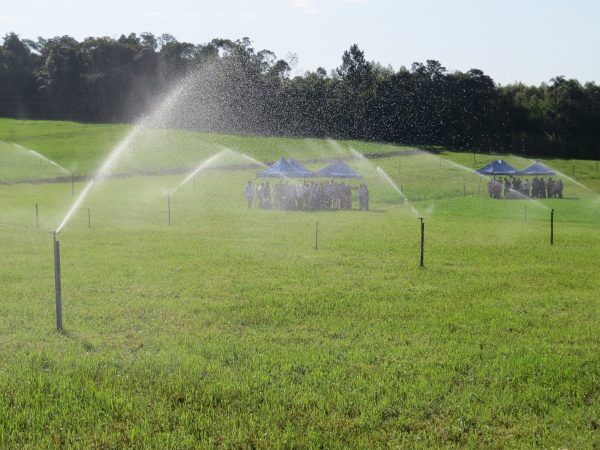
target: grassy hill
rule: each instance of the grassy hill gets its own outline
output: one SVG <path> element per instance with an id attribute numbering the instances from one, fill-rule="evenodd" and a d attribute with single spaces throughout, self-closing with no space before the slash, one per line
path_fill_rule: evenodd
<path id="1" fill-rule="evenodd" d="M 232 136 L 150 129 L 139 134 L 113 171 L 131 176 L 111 178 L 93 188 L 60 235 L 63 272 L 64 336 L 54 331 L 52 244 L 50 235 L 74 201 L 70 181 L 33 184 L 28 181 L 66 176 L 61 170 L 11 143 L 35 150 L 79 176 L 94 172 L 108 153 L 131 130 L 128 126 L 2 120 L 0 127 L 0 197 L 0 287 L 0 393 L 0 447 L 193 448 L 215 446 L 236 447 L 538 447 L 593 448 L 600 439 L 600 264 L 600 181 L 593 161 L 543 161 L 577 181 L 565 180 L 565 199 L 493 200 L 487 197 L 485 180 L 469 172 L 498 156 L 462 153 L 429 154 L 373 143 Z M 349 158 L 348 163 L 363 174 L 371 192 L 371 211 L 292 211 L 247 209 L 242 190 L 247 180 L 256 181 L 256 170 L 242 154 L 267 162 L 284 155 L 306 161 L 310 169 L 324 166 L 315 159 Z M 139 176 L 140 170 L 194 167 L 224 146 L 230 149 L 171 196 L 172 225 L 168 226 L 166 196 L 182 181 L 184 174 Z M 426 218 L 426 268 L 418 268 L 419 236 L 417 214 Z M 555 246 L 549 246 L 549 208 L 556 209 Z M 408 197 L 406 204 L 376 168 L 382 168 Z M 504 157 L 520 169 L 529 162 L 510 154 Z M 315 250 L 315 222 L 319 223 L 319 250 Z M 378 157 L 359 159 L 350 149 Z M 39 204 L 39 229 L 35 221 L 35 204 Z M 86 186 L 77 180 L 76 195 Z"/>
<path id="2" fill-rule="evenodd" d="M 85 124 L 73 122 L 45 121 L 27 121 L 0 118 L 0 145 L 4 146 L 2 154 L 6 151 L 6 143 L 16 143 L 39 152 L 71 171 L 81 175 L 95 171 L 109 151 L 126 135 L 132 126 L 117 124 Z M 251 136 L 241 136 L 170 130 L 163 132 L 156 130 L 144 138 L 140 139 L 138 145 L 143 146 L 146 152 L 151 153 L 146 149 L 153 146 L 159 147 L 167 141 L 170 145 L 177 141 L 177 148 L 172 149 L 178 156 L 185 155 L 184 162 L 193 163 L 199 154 L 214 149 L 215 144 L 225 146 L 237 151 L 241 151 L 263 162 L 274 161 L 281 155 L 292 156 L 298 159 L 309 159 L 340 154 L 340 148 L 352 147 L 366 155 L 378 155 L 391 154 L 411 148 L 357 141 L 329 141 L 317 139 L 306 139 Z M 597 161 L 569 160 L 550 158 L 540 158 L 545 164 L 577 180 L 596 192 L 600 192 L 600 173 Z M 469 168 L 477 168 L 499 157 L 498 155 L 486 155 L 483 148 L 484 154 L 478 154 L 455 152 L 441 154 L 441 158 L 448 158 Z M 499 155 L 520 169 L 531 162 L 514 155 Z M 163 159 L 157 163 L 162 165 L 173 162 Z M 7 177 L 6 172 L 1 173 L 3 179 Z M 0 164 L 10 162 L 4 159 Z"/>

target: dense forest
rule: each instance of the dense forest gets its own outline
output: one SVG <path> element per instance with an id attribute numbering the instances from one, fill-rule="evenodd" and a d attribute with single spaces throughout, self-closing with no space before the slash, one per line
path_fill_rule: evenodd
<path id="1" fill-rule="evenodd" d="M 80 42 L 68 36 L 31 41 L 10 33 L 5 36 L 0 51 L 0 117 L 63 119 L 99 122 L 133 121 L 147 110 L 149 105 L 192 74 L 204 71 L 212 73 L 211 83 L 196 84 L 197 98 L 209 98 L 222 120 L 204 121 L 197 124 L 186 122 L 185 126 L 231 132 L 359 139 L 485 152 L 506 151 L 531 155 L 558 155 L 567 157 L 598 158 L 600 145 L 600 85 L 559 77 L 539 86 L 514 85 L 500 86 L 480 70 L 450 72 L 437 61 L 430 60 L 397 70 L 369 61 L 356 44 L 343 53 L 340 65 L 330 73 L 323 69 L 292 77 L 289 63 L 267 50 L 256 51 L 248 38 L 235 41 L 217 38 L 202 46 L 180 41 L 169 35 L 155 36 L 149 33 L 124 35 L 118 39 L 90 37 Z"/>

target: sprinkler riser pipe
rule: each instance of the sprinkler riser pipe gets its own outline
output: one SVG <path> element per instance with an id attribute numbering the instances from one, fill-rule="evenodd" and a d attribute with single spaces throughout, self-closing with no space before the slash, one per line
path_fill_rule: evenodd
<path id="1" fill-rule="evenodd" d="M 59 242 L 56 238 L 56 234 L 54 232 L 54 266 L 55 288 L 55 304 L 56 326 L 57 331 L 61 332 L 63 331 L 62 322 L 62 292 L 61 279 L 60 256 L 60 246 Z"/>
<path id="2" fill-rule="evenodd" d="M 171 201 L 170 194 L 167 198 L 168 208 L 168 224 L 171 225 Z"/>
<path id="3" fill-rule="evenodd" d="M 550 244 L 553 245 L 554 237 L 554 209 L 551 210 L 550 221 Z"/>
<path id="4" fill-rule="evenodd" d="M 37 202 L 35 206 L 36 222 L 36 228 L 40 229 L 39 228 L 39 210 Z"/>
<path id="5" fill-rule="evenodd" d="M 421 237 L 420 246 L 420 267 L 424 267 L 424 243 L 425 235 L 424 228 L 425 230 L 424 220 L 423 218 L 419 218 L 420 222 Z"/>

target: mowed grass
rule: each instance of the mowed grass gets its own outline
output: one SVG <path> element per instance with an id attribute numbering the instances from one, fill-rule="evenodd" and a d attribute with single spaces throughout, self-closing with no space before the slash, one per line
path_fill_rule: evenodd
<path id="1" fill-rule="evenodd" d="M 31 184 L 21 183 L 0 186 L 1 215 L 0 280 L 0 447 L 160 448 L 235 447 L 514 447 L 595 448 L 600 440 L 600 274 L 600 218 L 598 196 L 571 183 L 566 190 L 569 200 L 491 201 L 479 187 L 479 177 L 440 161 L 439 156 L 415 155 L 349 163 L 366 175 L 373 211 L 293 212 L 247 209 L 241 190 L 256 169 L 206 170 L 172 196 L 172 226 L 168 226 L 166 196 L 182 179 L 182 175 L 111 179 L 95 188 L 60 236 L 63 276 L 64 336 L 54 332 L 52 241 L 50 235 L 72 202 L 70 183 Z M 296 151 L 282 140 L 255 137 L 229 147 L 265 161 Z M 311 140 L 297 157 L 334 157 L 364 145 L 381 154 L 391 147 Z M 426 269 L 419 269 L 419 223 L 408 205 L 377 174 L 374 165 L 382 167 L 405 192 L 426 222 Z M 210 143 L 222 137 L 197 135 L 197 144 L 177 153 L 178 165 L 203 159 L 211 153 Z M 63 156 L 60 164 L 94 168 L 116 142 L 98 136 L 93 159 Z M 142 154 L 128 167 L 170 167 L 172 152 Z M 33 136 L 46 124 L 18 122 L 22 135 Z M 556 208 L 555 246 L 549 246 L 549 207 Z M 471 154 L 443 154 L 466 166 Z M 26 179 L 17 165 L 11 167 L 12 180 Z M 48 157 L 59 156 L 60 144 L 48 145 Z M 319 250 L 315 250 L 315 221 L 319 221 Z M 35 224 L 35 203 L 40 204 L 40 229 Z M 227 162 L 242 162 L 232 153 Z M 303 140 L 288 140 L 301 148 Z"/>

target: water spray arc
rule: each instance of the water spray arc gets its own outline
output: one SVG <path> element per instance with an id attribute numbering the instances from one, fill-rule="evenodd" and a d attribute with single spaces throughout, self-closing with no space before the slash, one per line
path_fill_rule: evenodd
<path id="1" fill-rule="evenodd" d="M 192 179 L 194 179 L 197 174 L 223 155 L 230 150 L 224 148 L 224 149 L 220 151 L 208 158 L 203 161 L 189 174 L 168 194 L 171 196 L 177 192 L 180 188 Z"/>
<path id="2" fill-rule="evenodd" d="M 72 172 L 71 172 L 59 164 L 54 161 L 35 151 L 18 144 L 14 143 L 13 144 L 14 146 L 21 150 L 26 151 L 30 153 L 36 157 L 40 159 L 40 163 L 43 161 L 48 163 L 56 167 L 63 172 L 67 174 L 72 175 Z"/>
<path id="3" fill-rule="evenodd" d="M 34 150 L 27 148 L 15 143 L 12 145 L 20 150 L 25 151 L 30 153 L 40 160 L 40 168 L 43 161 L 57 168 L 65 174 L 70 175 L 71 181 L 71 195 L 75 196 L 74 183 L 74 173 L 70 171 L 56 162 L 45 156 L 39 153 Z"/>
<path id="4" fill-rule="evenodd" d="M 268 167 L 267 165 L 243 153 L 239 153 L 240 156 L 249 161 L 261 167 L 265 167 L 264 168 Z"/>
<path id="5" fill-rule="evenodd" d="M 131 148 L 134 141 L 143 129 L 147 128 L 151 128 L 156 125 L 157 120 L 163 114 L 175 105 L 178 100 L 185 91 L 185 84 L 184 82 L 170 92 L 160 104 L 148 116 L 143 116 L 135 123 L 133 127 L 117 145 L 112 150 L 92 178 L 81 192 L 56 229 L 56 233 L 58 234 L 81 205 L 93 186 L 100 183 L 108 177 L 116 164 L 127 150 Z"/>
<path id="6" fill-rule="evenodd" d="M 196 175 L 224 154 L 230 150 L 223 148 L 222 150 L 211 156 L 203 161 L 189 174 L 171 191 L 167 195 L 167 205 L 168 225 L 172 225 L 171 206 L 171 197 L 184 185 L 192 179 L 194 188 L 196 184 Z"/>
<path id="7" fill-rule="evenodd" d="M 102 181 L 108 176 L 115 164 L 120 157 L 129 147 L 131 143 L 139 133 L 141 127 L 135 126 L 114 150 L 110 154 L 93 178 L 88 183 L 81 193 L 79 195 L 59 225 L 56 229 L 56 233 L 58 234 L 68 222 L 72 216 L 79 208 L 93 186 Z"/>
<path id="8" fill-rule="evenodd" d="M 403 192 L 382 168 L 378 166 L 376 169 L 380 176 L 392 187 L 396 190 L 400 196 L 401 203 L 407 202 L 406 203 L 410 208 L 413 214 L 418 218 L 420 225 L 420 267 L 424 269 L 424 247 L 425 231 L 424 219 L 417 209 L 412 205 L 406 197 Z"/>
<path id="9" fill-rule="evenodd" d="M 410 208 L 412 212 L 416 217 L 420 217 L 421 215 L 417 209 L 411 203 L 404 193 L 402 188 L 398 187 L 398 186 L 391 178 L 380 166 L 375 167 L 378 175 L 400 195 L 400 204 L 406 203 Z M 369 160 L 361 153 L 354 149 L 355 148 L 350 147 L 350 151 L 354 157 L 366 163 L 371 167 L 374 167 Z"/>
<path id="10" fill-rule="evenodd" d="M 421 215 L 417 209 L 412 205 L 402 191 L 382 168 L 378 166 L 376 169 L 380 175 L 389 185 L 395 189 L 397 193 L 401 196 L 401 201 L 404 201 L 411 209 L 411 210 L 416 217 L 420 217 Z"/>
<path id="11" fill-rule="evenodd" d="M 247 155 L 236 152 L 224 146 L 218 145 L 221 150 L 203 161 L 191 172 L 171 191 L 167 195 L 167 202 L 168 224 L 172 225 L 171 202 L 171 198 L 180 188 L 191 180 L 193 181 L 193 187 L 196 187 L 196 175 L 203 170 L 228 153 L 236 154 L 260 166 L 265 167 L 265 164 L 262 163 Z"/>

